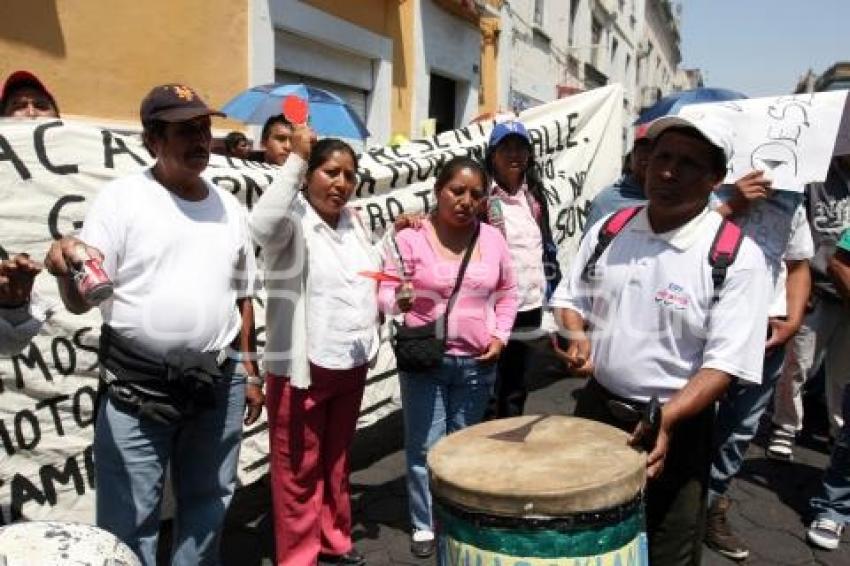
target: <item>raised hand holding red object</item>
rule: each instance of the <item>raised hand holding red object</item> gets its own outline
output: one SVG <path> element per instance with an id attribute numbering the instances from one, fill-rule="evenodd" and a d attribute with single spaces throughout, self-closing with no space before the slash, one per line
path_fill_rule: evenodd
<path id="1" fill-rule="evenodd" d="M 306 125 L 309 117 L 309 109 L 307 101 L 300 97 L 295 95 L 287 95 L 282 102 L 282 109 L 284 117 L 294 125 Z"/>

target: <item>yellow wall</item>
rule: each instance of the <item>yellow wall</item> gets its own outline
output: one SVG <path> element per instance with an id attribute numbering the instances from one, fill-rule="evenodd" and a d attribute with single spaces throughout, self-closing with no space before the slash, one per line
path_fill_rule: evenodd
<path id="1" fill-rule="evenodd" d="M 481 51 L 481 80 L 479 102 L 479 114 L 497 112 L 499 104 L 498 97 L 498 45 L 500 26 L 498 19 L 494 18 L 481 18 L 480 27 L 482 36 Z"/>
<path id="2" fill-rule="evenodd" d="M 360 0 L 344 2 L 337 0 L 304 0 L 307 4 L 382 36 L 389 38 L 393 43 L 393 62 L 391 124 L 392 132 L 410 135 L 412 131 L 412 112 L 414 89 L 414 70 L 415 38 L 414 34 L 415 2 L 411 0 Z"/>
<path id="3" fill-rule="evenodd" d="M 393 86 L 391 103 L 392 129 L 393 133 L 402 133 L 409 136 L 413 134 L 413 101 L 415 89 L 415 16 L 415 3 L 411 0 L 396 1 L 394 8 L 390 13 L 389 24 L 393 32 Z"/>
<path id="4" fill-rule="evenodd" d="M 377 34 L 387 36 L 387 12 L 400 0 L 356 0 L 352 1 L 330 0 L 304 0 L 305 3 Z"/>
<path id="5" fill-rule="evenodd" d="M 248 86 L 249 0 L 121 0 L 33 0 L 5 2 L 0 19 L 0 80 L 16 69 L 29 69 L 40 77 L 56 97 L 62 113 L 136 122 L 140 100 L 155 83 L 180 82 L 193 86 L 210 105 L 221 106 L 235 94 Z M 392 132 L 412 133 L 412 111 L 415 83 L 415 2 L 411 0 L 359 0 L 348 2 L 333 0 L 306 0 L 311 5 L 393 41 Z M 492 34 L 498 20 L 482 19 L 482 71 L 480 107 L 482 112 L 496 110 L 498 91 L 497 50 Z M 237 122 L 217 121 L 219 127 L 242 127 Z M 499 0 L 488 0 L 497 7 Z"/>
<path id="6" fill-rule="evenodd" d="M 28 0 L 14 1 L 4 0 L 0 22 L 0 81 L 16 69 L 28 69 L 40 77 L 56 97 L 62 113 L 137 122 L 140 101 L 153 85 L 169 82 L 181 82 L 194 87 L 209 105 L 219 106 L 248 85 L 248 53 L 249 1 L 222 0 Z"/>
<path id="7" fill-rule="evenodd" d="M 413 135 L 412 119 L 415 84 L 415 29 L 414 24 L 417 13 L 414 0 L 360 0 L 344 2 L 337 0 L 304 0 L 307 4 L 377 34 L 387 37 L 393 41 L 393 62 L 391 122 L 392 132 Z M 473 18 L 482 31 L 481 54 L 481 77 L 479 107 L 481 113 L 498 111 L 498 45 L 499 23 L 498 18 L 486 17 L 481 19 Z M 455 1 L 447 0 L 438 4 L 459 17 L 471 17 Z M 503 0 L 486 0 L 497 12 L 503 4 Z"/>

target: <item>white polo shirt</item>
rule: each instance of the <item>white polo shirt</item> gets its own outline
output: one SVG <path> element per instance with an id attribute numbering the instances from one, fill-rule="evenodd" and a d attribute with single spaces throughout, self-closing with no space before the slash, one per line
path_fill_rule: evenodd
<path id="1" fill-rule="evenodd" d="M 562 280 L 552 299 L 552 306 L 571 309 L 582 315 L 589 325 L 595 379 L 613 394 L 644 402 L 655 394 L 664 402 L 685 385 L 700 368 L 711 368 L 726 372 L 742 380 L 759 383 L 761 379 L 767 321 L 770 280 L 762 251 L 748 237 L 742 242 L 737 258 L 728 271 L 717 303 L 712 305 L 713 283 L 707 257 L 722 217 L 707 209 L 682 227 L 666 233 L 655 234 L 650 227 L 647 212 L 644 208 L 612 242 L 597 262 L 597 277 L 589 283 L 581 280 L 581 273 L 595 247 L 602 222 L 597 223 L 583 240 L 568 277 Z"/>

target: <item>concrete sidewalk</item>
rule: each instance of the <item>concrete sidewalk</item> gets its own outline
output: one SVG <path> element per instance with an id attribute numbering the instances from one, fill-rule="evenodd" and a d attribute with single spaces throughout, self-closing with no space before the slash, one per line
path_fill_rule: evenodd
<path id="1" fill-rule="evenodd" d="M 794 464 L 780 464 L 764 458 L 763 438 L 751 447 L 743 471 L 733 485 L 730 495 L 735 502 L 730 518 L 738 533 L 750 544 L 751 556 L 746 565 L 850 565 L 850 536 L 846 536 L 838 551 L 825 552 L 814 549 L 804 542 L 808 499 L 817 487 L 828 458 L 826 444 L 822 438 L 804 438 Z M 396 413 L 367 429 L 359 431 L 354 445 L 351 477 L 354 519 L 353 537 L 357 546 L 367 557 L 369 566 L 435 564 L 434 560 L 418 560 L 410 555 L 406 497 L 404 477 L 403 428 L 400 414 Z M 224 564 L 229 566 L 273 565 L 273 545 L 267 486 L 258 484 L 242 492 L 233 507 L 223 545 Z M 551 371 L 548 377 L 540 376 L 527 405 L 528 414 L 569 414 L 575 404 L 571 393 L 584 383 L 577 379 L 553 379 Z M 702 564 L 713 566 L 735 564 L 706 549 Z"/>

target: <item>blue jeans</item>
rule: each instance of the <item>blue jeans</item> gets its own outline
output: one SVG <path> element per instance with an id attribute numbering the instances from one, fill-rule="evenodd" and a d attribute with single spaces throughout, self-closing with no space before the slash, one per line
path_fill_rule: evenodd
<path id="1" fill-rule="evenodd" d="M 176 505 L 172 554 L 172 564 L 176 566 L 219 565 L 219 542 L 224 520 L 235 486 L 245 400 L 244 393 L 244 378 L 232 377 L 229 373 L 216 385 L 216 406 L 181 422 L 167 425 L 134 415 L 116 407 L 106 394 L 100 404 L 94 439 L 94 457 L 97 482 L 96 499 L 96 522 L 98 526 L 113 533 L 135 552 L 145 566 L 156 566 L 156 552 L 165 472 L 170 463 Z"/>
<path id="2" fill-rule="evenodd" d="M 810 500 L 810 505 L 818 518 L 829 518 L 841 524 L 850 525 L 850 383 L 844 386 L 842 401 L 842 411 L 843 425 L 836 438 L 829 464 L 825 472 L 821 493 Z"/>
<path id="3" fill-rule="evenodd" d="M 773 348 L 765 357 L 761 384 L 757 385 L 749 383 L 742 384 L 736 381 L 730 386 L 725 397 L 720 401 L 715 425 L 714 438 L 715 450 L 710 472 L 708 501 L 710 505 L 717 496 L 721 496 L 726 493 L 732 480 L 737 474 L 742 466 L 747 448 L 757 432 L 761 417 L 770 401 L 777 381 L 781 373 L 784 354 L 783 348 Z"/>
<path id="4" fill-rule="evenodd" d="M 411 521 L 414 529 L 433 531 L 432 509 L 426 457 L 428 451 L 435 443 L 446 435 L 481 421 L 491 395 L 496 378 L 496 364 L 481 365 L 474 358 L 446 355 L 439 367 L 429 372 L 400 372 L 401 393 L 404 417 L 407 472 L 407 486 Z"/>

